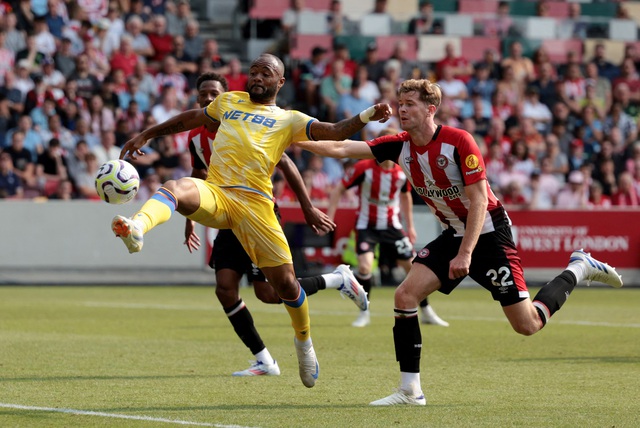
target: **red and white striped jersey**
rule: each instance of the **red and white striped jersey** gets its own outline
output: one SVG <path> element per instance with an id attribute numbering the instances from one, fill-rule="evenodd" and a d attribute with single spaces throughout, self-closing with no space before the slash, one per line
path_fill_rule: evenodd
<path id="1" fill-rule="evenodd" d="M 209 166 L 212 149 L 212 144 L 217 132 L 210 132 L 205 126 L 201 126 L 190 131 L 188 137 L 189 150 L 191 154 L 191 164 L 193 168 L 207 170 Z"/>
<path id="2" fill-rule="evenodd" d="M 378 161 L 392 160 L 400 165 L 417 193 L 426 203 L 445 229 L 453 229 L 456 236 L 462 236 L 465 231 L 470 201 L 463 187 L 485 180 L 488 193 L 488 205 L 481 233 L 487 233 L 493 231 L 500 226 L 512 224 L 503 206 L 493 193 L 487 180 L 484 161 L 479 148 L 471 135 L 465 131 L 452 127 L 439 125 L 431 141 L 425 146 L 418 146 L 412 143 L 411 138 L 407 132 L 377 138 L 368 142 L 374 155 Z"/>
<path id="3" fill-rule="evenodd" d="M 359 185 L 359 206 L 356 223 L 356 230 L 371 228 L 379 230 L 393 229 L 403 229 L 399 218 L 400 206 L 399 200 L 400 192 L 406 192 L 408 188 L 407 177 L 400 166 L 394 164 L 391 169 L 383 169 L 374 159 L 358 161 L 347 173 L 342 180 L 343 185 L 346 189 Z"/>

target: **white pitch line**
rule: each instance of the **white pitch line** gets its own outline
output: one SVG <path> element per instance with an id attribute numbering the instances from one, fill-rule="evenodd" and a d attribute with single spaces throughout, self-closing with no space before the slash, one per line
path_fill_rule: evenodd
<path id="1" fill-rule="evenodd" d="M 169 310 L 203 310 L 207 311 L 218 310 L 215 304 L 209 306 L 187 305 L 140 304 L 132 303 L 84 302 L 84 305 L 90 307 L 98 307 L 122 309 L 146 309 Z M 640 328 L 640 323 L 622 323 L 600 322 L 576 320 L 577 321 L 565 320 L 555 320 L 551 319 L 552 324 L 572 325 L 581 326 L 591 326 L 623 328 Z M 498 317 L 476 317 L 448 316 L 447 319 L 466 321 L 501 322 L 507 322 L 506 318 Z M 280 312 L 280 307 L 276 305 L 260 305 L 262 306 L 252 308 L 251 312 L 274 313 Z M 320 315 L 352 315 L 354 311 L 319 311 L 311 309 L 310 313 Z M 388 314 L 380 312 L 376 313 L 371 313 L 371 317 L 392 317 L 391 310 Z"/>
<path id="2" fill-rule="evenodd" d="M 110 418 L 156 422 L 181 425 L 196 426 L 223 428 L 252 428 L 247 426 L 218 424 L 180 420 L 164 418 L 159 418 L 147 416 L 139 416 L 91 411 L 62 408 L 55 408 L 31 406 L 7 403 L 0 403 L 0 408 L 4 408 L 34 411 L 52 412 L 76 415 L 89 416 L 94 416 Z"/>

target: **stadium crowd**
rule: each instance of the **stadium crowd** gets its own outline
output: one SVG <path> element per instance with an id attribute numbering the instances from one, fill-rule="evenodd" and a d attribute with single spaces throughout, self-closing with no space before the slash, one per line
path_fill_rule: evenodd
<path id="1" fill-rule="evenodd" d="M 278 101 L 283 107 L 297 109 L 323 120 L 333 121 L 351 117 L 377 101 L 396 105 L 396 88 L 405 79 L 426 77 L 439 84 L 444 96 L 435 121 L 468 130 L 481 146 L 492 187 L 511 209 L 598 208 L 640 205 L 640 141 L 637 122 L 640 115 L 640 53 L 631 42 L 621 63 L 609 62 L 605 43 L 597 44 L 592 57 L 580 59 L 572 50 L 563 64 L 553 64 L 544 48 L 539 48 L 530 58 L 524 55 L 521 41 L 510 42 L 506 55 L 487 49 L 481 62 L 469 63 L 450 43 L 439 62 L 424 64 L 407 59 L 407 44 L 398 41 L 390 58 L 379 58 L 377 44 L 368 44 L 363 61 L 351 60 L 348 46 L 336 42 L 331 51 L 317 45 L 305 60 L 289 62 L 288 86 Z M 230 90 L 244 90 L 247 78 L 240 59 L 221 56 L 216 39 L 202 37 L 188 1 L 114 0 L 21 0 L 0 2 L 0 198 L 97 199 L 93 179 L 100 164 L 119 155 L 121 145 L 144 128 L 163 121 L 184 110 L 197 107 L 194 88 L 197 75 L 211 70 L 227 77 Z M 145 201 L 164 181 L 190 175 L 191 167 L 186 133 L 154 140 L 145 156 L 133 162 L 143 179 L 138 198 Z M 301 171 L 315 204 L 327 203 L 332 187 L 341 180 L 348 163 L 304 153 L 292 148 L 288 153 Z M 424 2 L 407 27 L 412 34 L 438 34 L 442 31 L 429 2 Z M 494 17 L 485 23 L 483 30 L 497 37 L 508 34 L 512 23 L 501 1 Z M 385 124 L 370 122 L 354 139 L 368 139 L 401 127 L 397 116 Z M 278 35 L 289 41 L 302 0 L 295 0 L 279 24 Z M 347 24 L 341 14 L 340 1 L 332 1 L 327 30 L 337 36 Z M 278 174 L 274 178 L 275 195 L 284 203 L 296 199 Z M 572 3 L 573 26 L 563 29 L 578 38 L 581 32 L 579 3 Z M 286 59 L 288 43 L 278 43 L 273 50 Z M 342 202 L 357 206 L 356 196 L 348 193 Z M 376 13 L 384 13 L 385 0 L 376 0 Z"/>

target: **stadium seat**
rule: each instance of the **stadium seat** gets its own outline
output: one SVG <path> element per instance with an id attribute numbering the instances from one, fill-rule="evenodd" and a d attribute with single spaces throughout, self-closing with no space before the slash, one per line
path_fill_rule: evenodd
<path id="1" fill-rule="evenodd" d="M 327 34 L 321 35 L 298 34 L 292 38 L 290 54 L 292 59 L 306 59 L 310 58 L 312 49 L 317 46 L 323 47 L 329 51 L 332 50 L 333 44 L 333 40 L 332 36 Z"/>
<path id="2" fill-rule="evenodd" d="M 463 36 L 470 37 L 474 35 L 474 29 L 473 16 L 470 14 L 452 14 L 450 15 L 446 15 L 444 19 L 444 34 L 454 36 Z"/>
<path id="3" fill-rule="evenodd" d="M 366 49 L 369 44 L 376 41 L 376 37 L 371 36 L 352 35 L 354 36 L 335 36 L 334 41 L 335 45 L 340 43 L 346 45 L 349 50 L 350 55 L 353 60 L 360 61 L 365 57 L 366 53 Z M 383 58 L 382 55 L 378 57 Z"/>
<path id="4" fill-rule="evenodd" d="M 635 21 L 638 26 L 640 26 L 640 2 L 625 2 L 624 6 L 628 13 L 631 18 Z"/>
<path id="5" fill-rule="evenodd" d="M 387 2 L 387 11 L 392 17 L 394 21 L 407 21 L 418 14 L 419 6 L 418 0 L 393 0 Z"/>
<path id="6" fill-rule="evenodd" d="M 473 63 L 482 60 L 485 50 L 490 49 L 496 50 L 494 51 L 500 54 L 500 39 L 493 37 L 465 37 L 461 39 L 461 55 L 468 61 Z"/>
<path id="7" fill-rule="evenodd" d="M 553 1 L 548 3 L 548 9 L 550 17 L 562 19 L 568 17 L 569 13 L 569 3 L 562 1 Z"/>
<path id="8" fill-rule="evenodd" d="M 603 3 L 597 2 L 599 3 L 583 3 L 581 6 L 581 15 L 586 16 L 597 18 L 612 18 L 616 16 L 618 4 L 617 2 L 611 2 Z"/>
<path id="9" fill-rule="evenodd" d="M 584 60 L 588 61 L 592 59 L 594 54 L 595 46 L 598 43 L 602 43 L 605 47 L 606 59 L 615 64 L 619 64 L 623 61 L 626 42 L 620 41 L 616 41 L 604 39 L 586 39 L 584 42 Z"/>
<path id="10" fill-rule="evenodd" d="M 424 35 L 418 37 L 418 61 L 425 62 L 437 62 L 445 57 L 445 46 L 450 42 L 453 46 L 457 56 L 461 54 L 461 37 L 442 36 Z"/>
<path id="11" fill-rule="evenodd" d="M 249 17 L 252 19 L 281 19 L 283 12 L 289 8 L 290 0 L 253 0 L 253 4 L 249 11 Z"/>
<path id="12" fill-rule="evenodd" d="M 454 0 L 431 0 L 430 2 L 433 6 L 435 12 L 450 13 L 454 13 L 458 11 L 458 1 Z"/>
<path id="13" fill-rule="evenodd" d="M 518 0 L 520 1 L 514 1 L 510 3 L 510 14 L 517 16 L 536 16 L 537 14 L 536 7 L 538 2 Z"/>
<path id="14" fill-rule="evenodd" d="M 360 0 L 356 1 L 342 1 L 342 8 L 343 14 L 347 17 L 352 20 L 357 20 L 361 19 L 364 15 L 369 14 L 373 10 L 374 4 L 374 0 Z"/>
<path id="15" fill-rule="evenodd" d="M 368 14 L 361 17 L 360 22 L 360 34 L 367 36 L 383 36 L 391 34 L 391 23 L 392 21 L 390 15 L 384 14 Z"/>
<path id="16" fill-rule="evenodd" d="M 580 61 L 583 61 L 583 44 L 582 40 L 576 39 L 572 39 L 568 40 L 544 40 L 542 44 L 549 56 L 550 61 L 558 64 L 566 62 L 567 52 L 573 51 L 578 53 L 578 57 Z"/>
<path id="17" fill-rule="evenodd" d="M 613 40 L 633 41 L 637 41 L 638 26 L 635 21 L 631 20 L 621 19 L 612 19 L 609 23 L 609 38 Z"/>
<path id="18" fill-rule="evenodd" d="M 412 60 L 417 60 L 418 41 L 416 37 L 412 35 L 392 35 L 388 36 L 377 36 L 376 41 L 378 48 L 378 59 L 388 59 L 392 54 L 395 46 L 398 41 L 402 40 L 406 42 L 408 47 L 407 52 L 407 59 Z"/>
<path id="19" fill-rule="evenodd" d="M 299 13 L 296 29 L 298 34 L 314 34 L 323 35 L 328 33 L 327 18 L 327 12 L 323 11 L 304 10 Z"/>
<path id="20" fill-rule="evenodd" d="M 498 6 L 498 0 L 486 0 L 482 1 L 472 0 L 460 0 L 459 3 L 458 12 L 462 14 L 469 14 L 473 15 L 482 14 L 495 14 L 497 10 Z"/>
<path id="21" fill-rule="evenodd" d="M 514 41 L 518 41 L 522 44 L 523 50 L 523 56 L 531 58 L 536 50 L 541 46 L 542 42 L 541 40 L 534 39 L 530 39 L 518 37 L 509 37 L 502 39 L 502 57 L 508 56 L 509 52 L 509 48 L 510 44 Z"/>
<path id="22" fill-rule="evenodd" d="M 553 18 L 535 17 L 527 17 L 522 20 L 519 26 L 522 30 L 523 37 L 530 39 L 555 39 L 557 34 L 557 20 Z"/>

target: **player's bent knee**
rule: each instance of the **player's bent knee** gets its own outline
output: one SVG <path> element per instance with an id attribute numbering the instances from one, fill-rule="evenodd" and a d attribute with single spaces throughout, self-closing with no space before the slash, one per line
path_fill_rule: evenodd
<path id="1" fill-rule="evenodd" d="M 540 330 L 541 326 L 531 322 L 526 322 L 528 323 L 516 324 L 512 324 L 513 329 L 519 334 L 526 336 L 530 336 L 534 334 Z"/>

